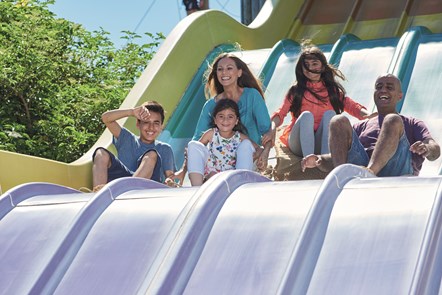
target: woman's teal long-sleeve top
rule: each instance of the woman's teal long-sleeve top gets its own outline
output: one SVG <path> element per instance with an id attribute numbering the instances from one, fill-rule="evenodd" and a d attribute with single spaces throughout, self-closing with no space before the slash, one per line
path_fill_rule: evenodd
<path id="1" fill-rule="evenodd" d="M 242 123 L 247 129 L 247 134 L 249 138 L 259 145 L 261 145 L 261 136 L 270 130 L 271 124 L 269 113 L 264 100 L 260 93 L 255 88 L 244 88 L 243 92 L 238 103 L 240 114 L 240 119 Z M 214 98 L 210 98 L 204 105 L 202 110 L 194 133 L 193 140 L 199 140 L 203 133 L 211 127 L 212 117 L 213 111 L 216 103 Z"/>

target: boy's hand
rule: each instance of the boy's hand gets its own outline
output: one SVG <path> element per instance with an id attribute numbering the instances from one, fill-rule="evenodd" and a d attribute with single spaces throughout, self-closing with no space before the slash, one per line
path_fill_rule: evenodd
<path id="1" fill-rule="evenodd" d="M 146 122 L 150 117 L 150 113 L 148 109 L 146 107 L 142 106 L 139 106 L 133 109 L 133 113 L 134 117 L 135 117 L 139 120 Z"/>

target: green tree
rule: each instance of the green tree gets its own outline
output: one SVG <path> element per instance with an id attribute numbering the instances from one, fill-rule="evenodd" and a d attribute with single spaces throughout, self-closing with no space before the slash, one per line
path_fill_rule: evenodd
<path id="1" fill-rule="evenodd" d="M 66 20 L 57 18 L 47 7 L 55 1 L 24 0 L 20 1 L 2 0 L 0 4 L 0 79 L 0 149 L 32 155 L 65 162 L 70 162 L 78 158 L 90 148 L 104 130 L 100 117 L 103 112 L 109 109 L 118 108 L 152 57 L 164 36 L 160 33 L 155 34 L 147 33 L 143 37 L 131 32 L 122 32 L 127 44 L 117 50 L 109 37 L 109 33 L 102 29 L 92 32 L 85 30 L 82 26 Z M 136 41 L 146 37 L 146 43 L 140 46 Z"/>

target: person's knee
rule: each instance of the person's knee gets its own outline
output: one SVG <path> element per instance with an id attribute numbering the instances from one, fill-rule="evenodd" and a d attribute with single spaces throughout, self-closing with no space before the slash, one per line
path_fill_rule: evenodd
<path id="1" fill-rule="evenodd" d="M 330 121 L 330 130 L 345 130 L 343 129 L 350 127 L 351 129 L 351 124 L 349 120 L 346 116 L 342 115 L 336 115 L 332 117 Z"/>
<path id="2" fill-rule="evenodd" d="M 155 150 L 151 150 L 144 154 L 144 155 L 141 160 L 142 163 L 156 163 L 158 158 L 158 155 L 156 151 Z"/>
<path id="3" fill-rule="evenodd" d="M 298 122 L 303 125 L 313 126 L 314 122 L 314 117 L 312 113 L 308 111 L 303 111 L 297 119 Z"/>
<path id="4" fill-rule="evenodd" d="M 187 154 L 189 160 L 189 158 L 196 159 L 194 158 L 199 158 L 203 159 L 203 162 L 209 156 L 207 147 L 205 145 L 198 141 L 193 141 L 193 140 L 188 143 Z"/>
<path id="5" fill-rule="evenodd" d="M 205 146 L 201 143 L 201 142 L 193 140 L 189 142 L 187 146 L 188 146 L 188 151 L 191 150 L 191 151 L 195 150 L 199 150 L 203 147 Z"/>
<path id="6" fill-rule="evenodd" d="M 332 117 L 331 122 L 331 123 L 336 124 L 350 124 L 350 123 L 349 119 L 344 115 L 341 114 L 337 115 L 336 115 Z"/>
<path id="7" fill-rule="evenodd" d="M 345 142 L 346 143 L 345 147 L 348 148 L 351 146 L 353 133 L 353 129 L 349 119 L 345 115 L 336 115 L 332 117 L 330 122 L 329 129 L 329 142 L 330 150 L 332 145 L 335 147 Z"/>
<path id="8" fill-rule="evenodd" d="M 95 152 L 94 154 L 93 163 L 98 164 L 110 164 L 111 160 L 111 158 L 109 154 L 106 150 L 102 148 L 98 148 Z"/>
<path id="9" fill-rule="evenodd" d="M 245 139 L 241 141 L 237 148 L 237 156 L 242 157 L 240 156 L 252 155 L 255 151 L 255 149 L 252 143 L 249 139 Z"/>
<path id="10" fill-rule="evenodd" d="M 248 149 L 254 152 L 254 148 L 255 149 L 251 141 L 252 140 L 246 139 L 243 140 L 239 143 L 238 148 L 243 149 Z"/>
<path id="11" fill-rule="evenodd" d="M 206 146 L 201 143 L 202 142 L 196 141 L 190 141 L 188 144 L 187 156 L 188 162 L 187 160 L 187 165 L 189 176 L 191 172 L 192 173 L 204 174 L 204 168 L 206 163 L 209 156 L 209 152 Z"/>
<path id="12" fill-rule="evenodd" d="M 404 125 L 401 117 L 397 114 L 389 114 L 387 115 L 386 115 L 382 124 L 382 128 L 387 128 L 395 130 L 401 131 L 404 129 Z"/>

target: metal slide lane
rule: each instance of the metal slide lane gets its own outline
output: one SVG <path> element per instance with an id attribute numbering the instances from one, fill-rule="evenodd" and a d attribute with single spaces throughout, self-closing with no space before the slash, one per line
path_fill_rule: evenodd
<path id="1" fill-rule="evenodd" d="M 35 281 L 29 293 L 33 294 L 52 294 L 55 288 L 77 254 L 87 236 L 97 220 L 114 200 L 118 196 L 128 191 L 136 191 L 141 189 L 168 188 L 168 187 L 153 181 L 140 178 L 131 177 L 114 180 L 105 186 L 97 194 L 85 194 L 94 196 L 79 209 L 67 225 L 67 229 L 63 233 L 61 241 L 57 241 L 57 243 L 50 252 L 50 259 L 44 263 L 44 270 L 31 274 Z M 49 220 L 48 215 L 40 213 L 32 224 L 36 226 L 40 223 L 45 223 Z M 17 242 L 23 244 L 30 243 L 26 236 L 22 240 Z M 77 206 L 75 202 L 67 205 L 69 209 L 73 206 Z M 31 254 L 38 257 L 38 252 L 35 251 Z M 56 222 L 51 226 L 59 226 Z M 47 235 L 53 235 L 49 231 Z M 35 243 L 39 245 L 38 239 Z M 74 193 L 73 198 L 76 198 Z M 79 195 L 84 196 L 84 194 Z"/>
<path id="2" fill-rule="evenodd" d="M 17 186 L 5 192 L 4 194 L 0 195 L 0 220 L 7 214 L 15 207 L 20 203 L 30 198 L 37 196 L 42 193 L 46 195 L 74 194 L 79 192 L 79 191 L 59 185 L 47 183 L 33 182 L 35 183 L 29 183 Z"/>
<path id="3" fill-rule="evenodd" d="M 117 197 L 100 216 L 88 233 L 78 251 L 53 292 L 55 294 L 136 294 L 149 272 L 159 267 L 155 262 L 168 249 L 168 235 L 176 235 L 179 231 L 189 208 L 192 204 L 192 197 L 198 188 L 181 188 L 179 189 L 153 189 L 129 191 Z"/>
<path id="4" fill-rule="evenodd" d="M 263 70 L 266 103 L 269 113 L 271 114 L 279 107 L 283 100 L 288 89 L 295 79 L 295 66 L 301 49 L 299 44 L 291 40 L 284 39 L 275 44 L 273 52 L 277 52 L 277 54 L 272 54 L 271 59 L 264 65 Z"/>
<path id="5" fill-rule="evenodd" d="M 288 262 L 288 267 L 280 282 L 278 294 L 306 294 L 309 284 L 312 275 L 324 241 L 329 221 L 335 202 L 348 182 L 356 178 L 366 178 L 375 177 L 365 169 L 351 164 L 343 164 L 332 171 L 324 180 L 319 188 L 314 200 L 313 205 L 306 218 L 297 243 Z"/>
<path id="6" fill-rule="evenodd" d="M 219 173 L 208 180 L 194 195 L 189 203 L 192 206 L 184 213 L 186 214 L 184 222 L 180 226 L 180 232 L 171 232 L 162 250 L 165 254 L 161 253 L 157 256 L 157 260 L 155 264 L 159 268 L 154 268 L 149 273 L 139 291 L 140 294 L 182 294 L 195 266 L 198 261 L 205 244 L 220 211 L 223 207 L 226 201 L 238 187 L 248 183 L 270 182 L 270 180 L 254 172 L 243 170 L 234 170 Z"/>
<path id="7" fill-rule="evenodd" d="M 423 120 L 429 129 L 434 139 L 440 144 L 442 144 L 442 104 L 440 99 L 442 91 L 442 60 L 441 56 L 442 48 L 442 34 L 422 34 L 418 40 L 417 50 L 414 53 L 415 62 L 409 64 L 407 71 L 410 73 L 409 83 L 406 89 L 406 95 L 404 99 L 400 113 L 406 115 L 412 116 Z M 435 161 L 425 161 L 420 174 L 421 176 L 442 175 L 442 156 Z"/>
<path id="8" fill-rule="evenodd" d="M 372 40 L 361 40 L 354 35 L 352 39 L 347 35 L 343 35 L 335 45 L 333 52 L 333 57 L 330 58 L 330 62 L 338 67 L 346 77 L 346 81 L 341 81 L 349 97 L 366 107 L 370 111 L 376 110 L 373 98 L 374 84 L 377 77 L 381 74 L 386 72 L 392 60 L 399 38 L 388 38 Z M 345 38 L 346 42 L 336 51 L 336 44 Z M 352 122 L 356 122 L 357 119 L 348 115 Z"/>
<path id="9" fill-rule="evenodd" d="M 355 179 L 347 183 L 337 199 L 332 211 L 323 243 L 307 292 L 302 294 L 434 294 L 438 289 L 441 276 L 441 217 L 442 212 L 441 177 L 426 178 L 416 177 L 392 177 L 386 178 Z"/>
<path id="10" fill-rule="evenodd" d="M 0 201 L 0 287 L 0 294 L 28 294 L 37 278 L 36 274 L 41 273 L 52 257 L 57 248 L 70 228 L 69 226 L 81 210 L 91 198 L 93 194 L 81 194 L 75 190 L 53 184 L 39 183 L 29 183 L 11 189 L 1 196 Z"/>
<path id="11" fill-rule="evenodd" d="M 210 233 L 203 251 L 185 289 L 183 294 L 276 294 L 279 283 L 285 271 L 292 252 L 299 238 L 300 233 L 307 215 L 312 206 L 316 193 L 323 180 L 310 181 L 258 183 L 241 185 L 228 199 L 220 212 Z"/>

